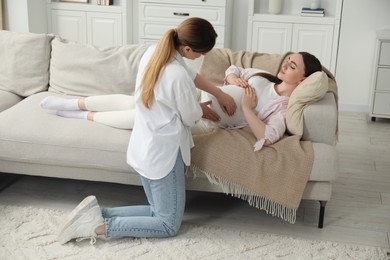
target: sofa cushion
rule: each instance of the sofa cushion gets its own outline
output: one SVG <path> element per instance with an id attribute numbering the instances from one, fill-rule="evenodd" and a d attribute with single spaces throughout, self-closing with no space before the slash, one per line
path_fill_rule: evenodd
<path id="1" fill-rule="evenodd" d="M 0 89 L 0 112 L 11 107 L 16 104 L 22 100 L 22 97 L 13 93 L 6 91 Z"/>
<path id="2" fill-rule="evenodd" d="M 107 126 L 86 120 L 65 118 L 57 116 L 51 111 L 42 109 L 39 104 L 42 99 L 49 95 L 53 95 L 53 93 L 47 92 L 42 92 L 26 98 L 11 108 L 0 113 L 0 159 L 27 163 L 49 165 L 66 166 L 107 170 L 114 172 L 134 172 L 131 167 L 126 164 L 126 153 L 131 131 L 118 129 Z M 14 120 L 18 118 L 23 118 L 23 120 Z"/>
<path id="3" fill-rule="evenodd" d="M 295 135 L 303 136 L 303 129 L 304 125 L 303 114 L 304 109 L 309 105 L 323 98 L 328 90 L 328 78 L 324 71 L 317 71 L 308 77 L 297 86 L 292 93 L 290 97 L 288 106 L 286 114 L 286 123 L 288 132 Z M 338 120 L 334 117 L 334 121 Z"/>
<path id="4" fill-rule="evenodd" d="M 63 39 L 56 37 L 52 42 L 52 54 L 50 68 L 50 84 L 49 91 L 70 95 L 85 96 L 108 94 L 126 94 L 131 95 L 134 93 L 135 83 L 139 62 L 148 45 L 127 45 L 116 47 L 104 48 L 100 48 L 90 45 L 69 42 Z"/>
<path id="5" fill-rule="evenodd" d="M 0 89 L 6 91 L 25 97 L 38 92 L 47 90 L 49 79 L 49 67 L 51 47 L 50 43 L 53 37 L 53 36 L 44 34 L 22 33 L 1 30 L 0 33 Z"/>

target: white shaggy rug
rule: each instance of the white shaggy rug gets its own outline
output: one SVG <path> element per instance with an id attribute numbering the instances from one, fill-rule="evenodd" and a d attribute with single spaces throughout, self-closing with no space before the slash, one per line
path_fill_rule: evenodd
<path id="1" fill-rule="evenodd" d="M 62 219 L 67 213 L 45 209 L 10 206 L 0 205 L 0 260 L 13 260 L 78 259 L 113 259 L 117 260 L 128 259 L 178 259 L 182 260 L 189 259 L 230 259 L 234 260 L 241 259 L 317 259 L 388 259 L 385 250 L 378 248 L 319 241 L 311 241 L 261 233 L 254 233 L 234 231 L 208 227 L 183 224 L 177 237 L 166 239 L 135 239 L 129 238 L 103 241 L 98 239 L 96 244 L 92 246 L 85 240 L 78 243 L 71 242 L 61 246 L 56 240 L 56 230 Z"/>

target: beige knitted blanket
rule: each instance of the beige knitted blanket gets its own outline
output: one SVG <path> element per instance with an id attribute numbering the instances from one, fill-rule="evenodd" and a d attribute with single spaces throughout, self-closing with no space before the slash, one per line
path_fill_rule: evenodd
<path id="1" fill-rule="evenodd" d="M 248 201 L 250 205 L 266 211 L 267 213 L 281 218 L 291 223 L 296 221 L 296 211 L 299 206 L 303 193 L 311 172 L 313 161 L 313 151 L 312 144 L 308 141 L 300 141 L 299 136 L 286 136 L 276 143 L 257 152 L 253 151 L 253 144 L 257 141 L 249 128 L 236 130 L 216 129 L 208 133 L 194 136 L 195 146 L 192 150 L 192 160 L 191 165 L 193 172 L 199 171 L 205 174 L 211 182 L 220 185 L 225 193 Z"/>

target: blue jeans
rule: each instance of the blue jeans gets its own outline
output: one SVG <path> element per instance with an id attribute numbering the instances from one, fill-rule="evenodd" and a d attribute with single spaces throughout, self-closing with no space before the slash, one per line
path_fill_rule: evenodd
<path id="1" fill-rule="evenodd" d="M 169 174 L 163 178 L 158 180 L 151 180 L 141 176 L 143 187 L 150 205 L 142 206 L 130 206 L 111 208 L 103 208 L 102 213 L 106 226 L 106 237 L 170 237 L 176 235 L 180 227 L 184 213 L 185 203 L 185 184 L 184 163 L 179 149 L 175 165 Z"/>

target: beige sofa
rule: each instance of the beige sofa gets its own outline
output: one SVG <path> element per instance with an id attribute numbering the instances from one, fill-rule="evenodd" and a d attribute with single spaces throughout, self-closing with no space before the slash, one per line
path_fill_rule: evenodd
<path id="1" fill-rule="evenodd" d="M 99 49 L 92 46 L 70 43 L 49 35 L 0 31 L 0 127 L 0 172 L 7 173 L 98 181 L 137 185 L 142 185 L 138 175 L 126 162 L 126 151 L 131 131 L 112 128 L 85 120 L 65 119 L 40 108 L 39 102 L 46 96 L 57 95 L 69 97 L 116 93 L 133 94 L 135 77 L 139 60 L 146 48 L 144 45 L 132 45 L 103 49 Z M 314 154 L 314 163 L 311 174 L 302 198 L 321 201 L 320 207 L 319 228 L 323 226 L 325 203 L 331 199 L 332 180 L 338 176 L 338 158 L 335 146 L 337 139 L 337 104 L 333 93 L 327 93 L 322 99 L 304 109 L 304 129 L 303 138 L 313 142 Z M 189 177 L 186 184 L 188 190 L 222 192 L 219 186 L 210 183 L 204 175 L 198 173 L 196 178 Z"/>

